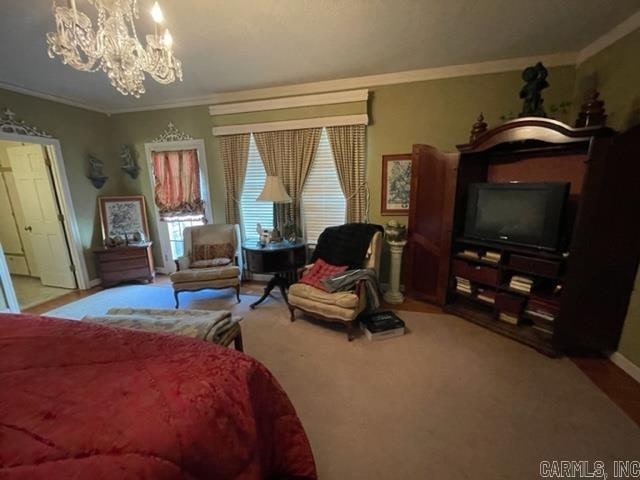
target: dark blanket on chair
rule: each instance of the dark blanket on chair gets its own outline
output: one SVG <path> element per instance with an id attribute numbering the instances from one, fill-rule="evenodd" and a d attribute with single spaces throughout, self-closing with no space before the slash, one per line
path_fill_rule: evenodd
<path id="1" fill-rule="evenodd" d="M 310 480 L 316 478 L 313 456 L 303 428 L 289 399 L 271 373 L 257 361 L 237 351 L 183 336 L 130 330 L 91 323 L 25 315 L 0 314 L 0 480 L 110 479 L 215 479 L 258 480 L 267 479 Z"/>
<path id="2" fill-rule="evenodd" d="M 383 227 L 375 224 L 359 223 L 349 223 L 344 225 L 326 228 L 321 234 L 318 240 L 318 243 L 313 253 L 311 261 L 321 258 L 328 263 L 338 266 L 348 266 L 349 269 L 357 269 L 362 267 L 373 235 L 378 231 L 383 232 Z"/>

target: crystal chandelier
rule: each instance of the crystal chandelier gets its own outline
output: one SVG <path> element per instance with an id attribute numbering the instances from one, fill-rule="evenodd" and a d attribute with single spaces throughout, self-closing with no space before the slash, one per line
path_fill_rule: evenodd
<path id="1" fill-rule="evenodd" d="M 75 0 L 69 0 L 68 6 L 59 6 L 54 3 L 53 8 L 56 24 L 56 32 L 47 33 L 48 53 L 51 59 L 58 54 L 63 62 L 78 70 L 92 72 L 101 69 L 107 74 L 113 87 L 124 95 L 132 95 L 137 98 L 146 92 L 143 83 L 146 72 L 159 83 L 166 84 L 174 82 L 177 78 L 182 82 L 182 73 L 181 62 L 174 57 L 172 50 L 173 39 L 167 28 L 159 35 L 159 29 L 164 21 L 163 15 L 157 1 L 150 12 L 155 24 L 155 33 L 146 35 L 146 46 L 142 45 L 138 39 L 134 21 L 139 18 L 137 0 L 86 0 L 97 9 L 97 24 L 95 30 L 90 17 L 77 9 Z"/>

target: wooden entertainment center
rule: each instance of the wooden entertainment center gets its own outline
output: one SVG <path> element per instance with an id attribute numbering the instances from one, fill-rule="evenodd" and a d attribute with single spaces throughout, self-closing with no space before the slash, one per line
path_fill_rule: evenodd
<path id="1" fill-rule="evenodd" d="M 442 305 L 444 310 L 531 346 L 550 356 L 566 352 L 607 352 L 616 350 L 640 256 L 639 192 L 640 188 L 640 126 L 618 135 L 607 127 L 573 128 L 554 120 L 542 118 L 519 118 L 484 132 L 466 144 L 458 145 L 458 154 L 446 154 L 428 145 L 414 145 L 413 153 L 409 241 L 406 258 L 405 287 L 409 295 Z M 570 182 L 570 189 L 561 232 L 565 247 L 556 252 L 501 242 L 486 241 L 463 237 L 469 184 L 484 183 L 520 182 Z M 523 278 L 534 286 L 529 290 L 517 285 Z"/>

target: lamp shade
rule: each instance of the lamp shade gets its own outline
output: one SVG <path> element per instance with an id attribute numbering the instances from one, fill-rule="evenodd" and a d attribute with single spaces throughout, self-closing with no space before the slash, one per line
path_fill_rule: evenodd
<path id="1" fill-rule="evenodd" d="M 292 199 L 288 194 L 281 180 L 278 176 L 267 176 L 266 179 L 265 184 L 261 193 L 256 200 L 259 201 L 270 201 L 276 203 L 291 203 Z"/>

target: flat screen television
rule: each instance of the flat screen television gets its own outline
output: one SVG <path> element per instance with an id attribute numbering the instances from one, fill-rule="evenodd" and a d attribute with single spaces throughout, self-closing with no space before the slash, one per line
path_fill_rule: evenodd
<path id="1" fill-rule="evenodd" d="M 508 183 L 477 183 L 469 185 L 464 235 L 468 238 L 515 244 L 553 251 L 558 249 L 564 211 L 570 184 L 549 182 L 541 183 L 530 183 L 510 182 Z"/>

